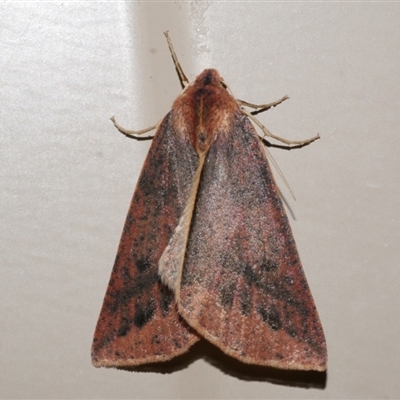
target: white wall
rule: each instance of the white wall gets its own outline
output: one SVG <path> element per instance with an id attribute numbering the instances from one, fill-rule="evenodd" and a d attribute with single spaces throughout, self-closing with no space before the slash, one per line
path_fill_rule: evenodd
<path id="1" fill-rule="evenodd" d="M 400 393 L 399 315 L 400 197 L 399 27 L 400 3 L 338 2 L 93 2 L 1 2 L 0 81 L 1 245 L 0 258 L 0 398 L 396 398 Z M 274 134 L 298 140 L 320 133 L 322 139 L 298 151 L 271 150 L 297 197 L 294 202 L 281 180 L 277 180 L 291 210 L 290 221 L 327 338 L 329 361 L 327 376 L 264 372 L 232 363 L 206 344 L 195 349 L 177 370 L 165 368 L 167 374 L 95 369 L 90 362 L 91 340 L 115 256 L 127 209 L 149 142 L 135 142 L 116 132 L 108 118 L 115 114 L 122 125 L 139 129 L 157 122 L 168 110 L 181 89 L 162 32 L 168 28 L 186 75 L 192 79 L 205 67 L 216 67 L 238 97 L 256 103 L 273 101 L 288 93 L 291 100 L 260 117 Z"/>

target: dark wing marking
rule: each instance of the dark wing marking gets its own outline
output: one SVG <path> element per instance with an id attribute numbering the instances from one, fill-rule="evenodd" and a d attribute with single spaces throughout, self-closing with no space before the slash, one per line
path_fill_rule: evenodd
<path id="1" fill-rule="evenodd" d="M 197 156 L 192 146 L 185 137 L 174 130 L 171 121 L 172 111 L 162 122 L 154 138 L 135 190 L 123 231 L 116 259 L 96 329 L 92 349 L 92 358 L 94 366 L 131 366 L 140 364 L 167 360 L 188 350 L 191 345 L 199 338 L 178 314 L 173 293 L 160 282 L 157 271 L 159 259 L 177 223 L 187 199 L 197 164 Z"/>
<path id="2" fill-rule="evenodd" d="M 194 329 L 225 352 L 245 362 L 288 369 L 325 370 L 327 354 L 323 330 L 304 274 L 290 227 L 261 143 L 248 119 L 239 111 L 235 113 L 233 129 L 229 132 L 220 132 L 210 149 L 203 169 L 188 241 L 186 255 L 177 296 L 179 312 Z"/>

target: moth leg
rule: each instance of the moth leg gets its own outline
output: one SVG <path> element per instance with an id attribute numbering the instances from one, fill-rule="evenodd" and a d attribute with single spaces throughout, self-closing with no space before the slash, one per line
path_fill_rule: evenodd
<path id="1" fill-rule="evenodd" d="M 183 89 L 185 89 L 189 84 L 189 82 L 183 71 L 183 70 L 179 62 L 176 54 L 173 47 L 171 39 L 170 39 L 168 31 L 165 31 L 164 34 L 166 37 L 169 48 L 175 67 L 177 71 L 180 82 Z"/>
<path id="2" fill-rule="evenodd" d="M 134 139 L 137 135 L 141 135 L 157 128 L 160 122 L 152 126 L 145 129 L 139 130 L 137 131 L 133 130 L 129 130 L 123 127 L 117 123 L 114 116 L 110 118 L 116 128 L 123 134 L 130 137 L 134 137 Z"/>
<path id="3" fill-rule="evenodd" d="M 238 99 L 236 100 L 238 101 L 240 105 L 249 107 L 255 109 L 255 111 L 251 112 L 252 116 L 257 114 L 268 110 L 282 103 L 290 97 L 286 95 L 280 99 L 276 101 L 266 104 L 257 105 L 252 103 L 249 103 L 245 101 Z"/>
<path id="4" fill-rule="evenodd" d="M 259 126 L 262 131 L 264 132 L 264 136 L 267 136 L 279 141 L 290 146 L 292 145 L 299 146 L 303 146 L 309 144 L 314 141 L 320 138 L 319 134 L 309 139 L 297 141 L 287 140 L 289 139 L 282 138 L 273 134 L 256 118 L 248 111 L 242 108 L 242 112 L 248 116 L 255 124 Z"/>

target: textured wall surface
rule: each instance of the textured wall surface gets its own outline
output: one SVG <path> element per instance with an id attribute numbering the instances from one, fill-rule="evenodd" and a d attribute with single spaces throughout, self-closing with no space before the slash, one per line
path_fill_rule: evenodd
<path id="1" fill-rule="evenodd" d="M 0 398 L 394 398 L 400 394 L 399 303 L 400 260 L 399 111 L 400 73 L 398 52 L 400 3 L 222 2 L 5 2 L 0 4 L 1 25 L 0 124 L 0 248 Z M 295 194 L 295 202 L 276 173 L 277 182 L 285 198 L 290 221 L 306 273 L 325 330 L 329 358 L 327 375 L 260 370 L 233 361 L 208 344 L 199 344 L 179 362 L 147 373 L 92 368 L 90 357 L 91 342 L 128 207 L 149 143 L 130 140 L 117 132 L 108 119 L 113 115 L 126 127 L 140 129 L 152 125 L 167 113 L 180 88 L 162 31 L 168 29 L 185 72 L 191 80 L 206 67 L 217 68 L 237 97 L 255 103 L 270 102 L 288 94 L 292 99 L 259 117 L 274 134 L 290 139 L 305 139 L 319 132 L 322 139 L 300 150 L 270 149 Z"/>

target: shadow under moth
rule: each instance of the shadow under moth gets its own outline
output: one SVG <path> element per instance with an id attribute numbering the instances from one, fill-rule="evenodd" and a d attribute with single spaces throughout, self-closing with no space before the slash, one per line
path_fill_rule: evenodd
<path id="1" fill-rule="evenodd" d="M 166 31 L 167 42 L 184 90 L 174 103 L 171 110 L 157 126 L 141 131 L 129 131 L 114 123 L 122 133 L 133 137 L 156 127 L 156 132 L 139 178 L 127 216 L 115 262 L 95 332 L 92 349 L 92 361 L 95 367 L 128 367 L 168 360 L 185 352 L 202 337 L 227 354 L 245 363 L 288 369 L 325 371 L 327 362 L 327 352 L 323 330 L 301 263 L 289 223 L 260 138 L 250 122 L 249 117 L 269 136 L 290 145 L 303 146 L 320 136 L 304 141 L 287 141 L 271 134 L 244 106 L 254 108 L 253 114 L 266 110 L 286 100 L 286 96 L 277 102 L 257 106 L 234 98 L 227 85 L 215 69 L 205 69 L 190 85 L 182 70 Z"/>

